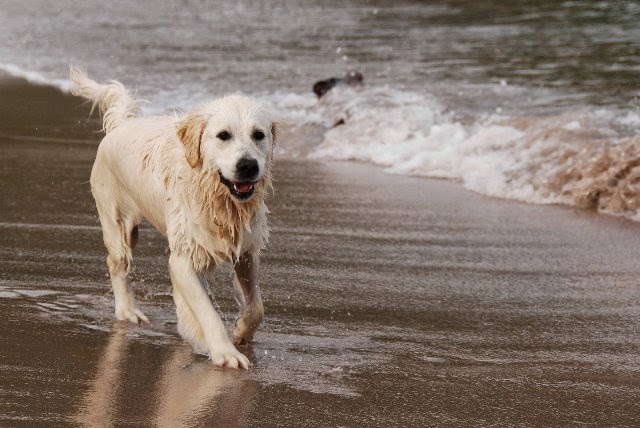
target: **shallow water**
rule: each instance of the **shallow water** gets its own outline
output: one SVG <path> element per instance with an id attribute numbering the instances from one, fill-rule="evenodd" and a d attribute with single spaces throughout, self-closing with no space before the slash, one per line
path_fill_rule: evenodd
<path id="1" fill-rule="evenodd" d="M 149 227 L 141 228 L 133 278 L 141 306 L 153 321 L 151 327 L 115 323 L 100 233 L 87 181 L 96 148 L 98 122 L 86 122 L 86 106 L 43 87 L 0 85 L 1 99 L 22 99 L 20 110 L 7 103 L 1 108 L 11 128 L 1 128 L 0 150 L 2 186 L 0 190 L 0 388 L 0 421 L 1 426 L 133 424 L 228 426 L 464 426 L 499 424 L 514 426 L 551 425 L 637 426 L 640 368 L 637 320 L 640 314 L 637 257 L 640 247 L 638 224 L 558 207 L 533 206 L 483 197 L 448 182 L 387 175 L 367 165 L 281 159 L 276 165 L 276 194 L 270 202 L 272 241 L 261 262 L 266 318 L 247 354 L 254 365 L 247 373 L 215 369 L 206 359 L 195 356 L 177 334 L 163 239 Z M 232 325 L 237 308 L 230 294 L 230 272 L 222 268 L 210 286 L 227 325 Z"/>
<path id="2" fill-rule="evenodd" d="M 640 48 L 640 30 L 637 25 L 640 7 L 636 1 L 538 1 L 482 2 L 453 0 L 424 3 L 409 1 L 388 2 L 334 1 L 268 2 L 240 1 L 235 3 L 194 1 L 182 4 L 148 2 L 149 6 L 133 10 L 127 1 L 48 2 L 44 1 L 19 2 L 10 0 L 3 2 L 0 51 L 5 65 L 13 64 L 52 79 L 65 77 L 67 65 L 71 61 L 84 64 L 100 79 L 117 78 L 140 89 L 141 98 L 157 100 L 158 92 L 175 95 L 189 107 L 195 98 L 208 99 L 208 94 L 236 90 L 252 92 L 307 92 L 313 81 L 358 68 L 374 86 L 388 85 L 399 89 L 422 90 L 439 82 L 456 87 L 464 83 L 481 85 L 498 84 L 503 80 L 527 88 L 551 87 L 560 89 L 549 97 L 565 105 L 599 104 L 625 106 L 637 100 L 639 86 L 637 54 Z M 169 99 L 173 108 L 177 100 Z"/>

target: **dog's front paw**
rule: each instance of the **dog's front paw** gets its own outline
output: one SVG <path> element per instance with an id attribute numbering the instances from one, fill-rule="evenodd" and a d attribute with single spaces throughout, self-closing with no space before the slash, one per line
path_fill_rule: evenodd
<path id="1" fill-rule="evenodd" d="M 219 348 L 211 352 L 211 360 L 213 364 L 220 367 L 239 368 L 248 369 L 250 364 L 248 358 L 237 350 L 232 344 L 227 347 Z"/>
<path id="2" fill-rule="evenodd" d="M 116 307 L 115 315 L 117 320 L 129 321 L 136 324 L 142 322 L 146 323 L 150 323 L 150 322 L 146 315 L 134 304 L 130 306 L 124 307 Z"/>

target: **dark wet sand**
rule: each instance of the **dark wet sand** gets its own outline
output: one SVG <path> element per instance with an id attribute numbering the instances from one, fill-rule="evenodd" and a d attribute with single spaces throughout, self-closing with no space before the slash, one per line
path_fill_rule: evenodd
<path id="1" fill-rule="evenodd" d="M 153 426 L 638 426 L 640 422 L 640 266 L 640 224 L 566 208 L 527 205 L 492 199 L 471 193 L 451 183 L 386 175 L 369 166 L 281 160 L 277 165 L 276 193 L 271 203 L 272 243 L 263 258 L 262 278 L 267 320 L 247 353 L 254 365 L 249 372 L 216 369 L 192 352 L 177 334 L 162 237 L 148 227 L 141 230 L 134 277 L 137 294 L 153 325 L 137 326 L 114 322 L 101 236 L 87 181 L 100 133 L 97 119 L 87 121 L 88 107 L 51 89 L 26 86 L 21 81 L 0 79 L 0 344 L 0 426 Z M 229 325 L 238 311 L 230 294 L 230 271 L 225 267 L 210 287 Z"/>

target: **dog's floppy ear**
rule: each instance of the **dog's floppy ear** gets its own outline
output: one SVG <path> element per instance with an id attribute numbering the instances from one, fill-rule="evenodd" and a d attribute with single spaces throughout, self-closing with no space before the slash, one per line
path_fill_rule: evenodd
<path id="1" fill-rule="evenodd" d="M 201 140 L 206 124 L 206 118 L 200 114 L 192 112 L 178 124 L 178 128 L 177 132 L 180 140 L 184 147 L 186 160 L 192 168 L 200 164 L 201 160 L 200 151 Z"/>
<path id="2" fill-rule="evenodd" d="M 279 125 L 277 122 L 273 122 L 271 126 L 272 144 L 272 148 L 275 148 L 277 140 L 278 140 L 279 136 Z"/>

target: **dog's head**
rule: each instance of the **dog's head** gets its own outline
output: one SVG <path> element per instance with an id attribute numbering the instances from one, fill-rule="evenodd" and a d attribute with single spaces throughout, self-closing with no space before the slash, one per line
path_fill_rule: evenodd
<path id="1" fill-rule="evenodd" d="M 265 175 L 269 166 L 277 135 L 277 126 L 264 106 L 249 97 L 235 95 L 222 98 L 197 108 L 178 124 L 178 136 L 184 147 L 186 160 L 192 168 L 201 168 L 219 174 L 221 182 L 225 184 L 231 194 L 239 201 L 248 201 L 254 193 L 255 186 Z"/>

